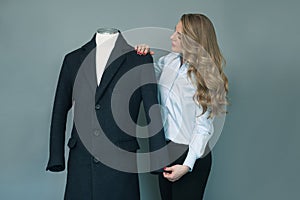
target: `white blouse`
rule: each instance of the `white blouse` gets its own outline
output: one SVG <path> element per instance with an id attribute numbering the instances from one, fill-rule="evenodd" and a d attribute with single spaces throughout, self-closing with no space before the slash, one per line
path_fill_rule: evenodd
<path id="1" fill-rule="evenodd" d="M 205 151 L 205 148 L 214 131 L 213 122 L 213 118 L 206 118 L 211 114 L 207 110 L 202 116 L 202 107 L 194 101 L 193 97 L 196 91 L 196 87 L 192 83 L 190 79 L 187 75 L 188 68 L 188 64 L 185 63 L 180 66 L 181 61 L 180 58 L 180 54 L 176 53 L 169 53 L 168 55 L 161 57 L 155 65 L 155 71 L 159 86 L 159 97 L 162 108 L 162 116 L 164 124 L 165 138 L 179 144 L 185 144 L 189 146 L 188 154 L 183 164 L 189 167 L 191 172 L 192 171 L 195 161 L 203 155 Z"/>

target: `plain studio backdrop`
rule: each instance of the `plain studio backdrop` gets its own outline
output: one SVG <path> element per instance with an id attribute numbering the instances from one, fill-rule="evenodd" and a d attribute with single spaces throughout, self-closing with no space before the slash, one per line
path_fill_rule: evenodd
<path id="1" fill-rule="evenodd" d="M 1 129 L 0 150 L 0 199 L 6 200 L 29 199 L 41 199 L 45 200 L 62 199 L 65 185 L 66 173 L 51 173 L 45 171 L 48 155 L 49 130 L 51 113 L 57 80 L 64 55 L 89 41 L 99 27 L 116 27 L 122 31 L 151 26 L 173 29 L 183 13 L 204 13 L 213 21 L 221 49 L 227 61 L 226 72 L 230 82 L 230 91 L 229 95 L 231 103 L 222 134 L 213 151 L 213 165 L 205 196 L 206 200 L 265 200 L 300 199 L 299 185 L 300 155 L 299 142 L 300 138 L 299 129 L 300 118 L 298 77 L 300 72 L 299 39 L 300 31 L 298 9 L 300 5 L 299 1 L 293 0 L 282 1 L 276 0 L 215 0 L 165 1 L 161 0 L 143 1 L 132 0 L 126 1 L 67 0 L 63 1 L 29 0 L 25 1 L 9 0 L 0 0 L 0 82 L 1 94 L 0 103 L 1 107 L 0 124 Z M 141 173 L 140 178 L 142 200 L 159 199 L 156 176 Z M 67 130 L 69 131 L 72 123 L 68 123 Z"/>

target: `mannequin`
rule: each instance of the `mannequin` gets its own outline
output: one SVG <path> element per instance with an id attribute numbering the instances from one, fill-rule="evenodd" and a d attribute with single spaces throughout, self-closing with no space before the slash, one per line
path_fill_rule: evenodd
<path id="1" fill-rule="evenodd" d="M 96 39 L 95 37 L 96 43 L 96 67 L 97 85 L 99 86 L 104 70 L 110 55 L 115 45 L 115 43 L 119 34 L 119 30 L 114 28 L 99 28 L 96 33 Z"/>

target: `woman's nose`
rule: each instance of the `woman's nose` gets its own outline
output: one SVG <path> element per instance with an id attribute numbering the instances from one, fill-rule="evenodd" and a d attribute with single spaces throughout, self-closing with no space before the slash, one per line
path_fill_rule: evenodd
<path id="1" fill-rule="evenodd" d="M 171 40 L 174 40 L 174 37 L 175 33 L 173 33 L 170 37 Z"/>

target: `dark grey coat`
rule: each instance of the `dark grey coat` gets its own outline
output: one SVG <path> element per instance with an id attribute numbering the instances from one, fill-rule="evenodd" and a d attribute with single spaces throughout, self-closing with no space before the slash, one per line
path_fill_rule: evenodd
<path id="1" fill-rule="evenodd" d="M 103 74 L 99 88 L 96 84 L 95 65 L 95 37 L 89 42 L 82 47 L 66 55 L 64 59 L 60 73 L 54 101 L 50 133 L 50 154 L 47 169 L 54 172 L 63 171 L 65 168 L 65 159 L 64 155 L 65 143 L 65 135 L 67 115 L 72 105 L 73 99 L 75 102 L 74 120 L 83 111 L 88 111 L 95 114 L 97 123 L 92 119 L 87 118 L 88 129 L 78 134 L 78 126 L 74 123 L 70 139 L 67 144 L 70 150 L 67 166 L 67 181 L 65 193 L 65 199 L 72 200 L 117 200 L 121 199 L 128 200 L 136 200 L 140 199 L 138 179 L 138 174 L 125 172 L 114 169 L 102 163 L 101 159 L 97 158 L 97 148 L 94 152 L 91 146 L 100 145 L 104 145 L 102 138 L 107 138 L 118 148 L 131 152 L 136 152 L 139 147 L 137 140 L 135 136 L 126 134 L 117 124 L 114 120 L 111 106 L 118 106 L 117 109 L 122 113 L 128 111 L 133 122 L 137 122 L 141 102 L 143 102 L 148 123 L 150 119 L 148 111 L 151 106 L 157 104 L 157 89 L 155 84 L 148 84 L 138 88 L 133 94 L 130 99 L 130 103 L 125 106 L 117 104 L 112 105 L 111 100 L 114 87 L 123 75 L 138 66 L 145 64 L 149 65 L 146 70 L 137 70 L 137 73 L 130 83 L 139 82 L 145 78 L 153 81 L 155 78 L 153 65 L 151 56 L 141 56 L 137 55 L 133 48 L 127 44 L 120 33 L 109 59 L 108 64 Z M 161 128 L 158 134 L 150 138 L 150 147 L 151 151 L 158 149 L 165 145 L 164 134 Z M 136 163 L 132 160 L 124 161 L 122 153 L 116 156 L 111 159 L 116 162 L 122 160 L 121 164 L 129 165 L 131 167 L 136 167 Z M 123 101 L 122 95 L 125 90 L 117 91 L 117 98 Z M 154 115 L 156 120 L 161 122 L 160 113 L 156 112 Z M 135 133 L 135 126 L 129 124 L 127 127 Z M 79 70 L 85 66 L 90 70 Z M 99 132 L 99 126 L 101 126 L 103 132 Z M 92 107 L 86 104 L 93 104 Z"/>

